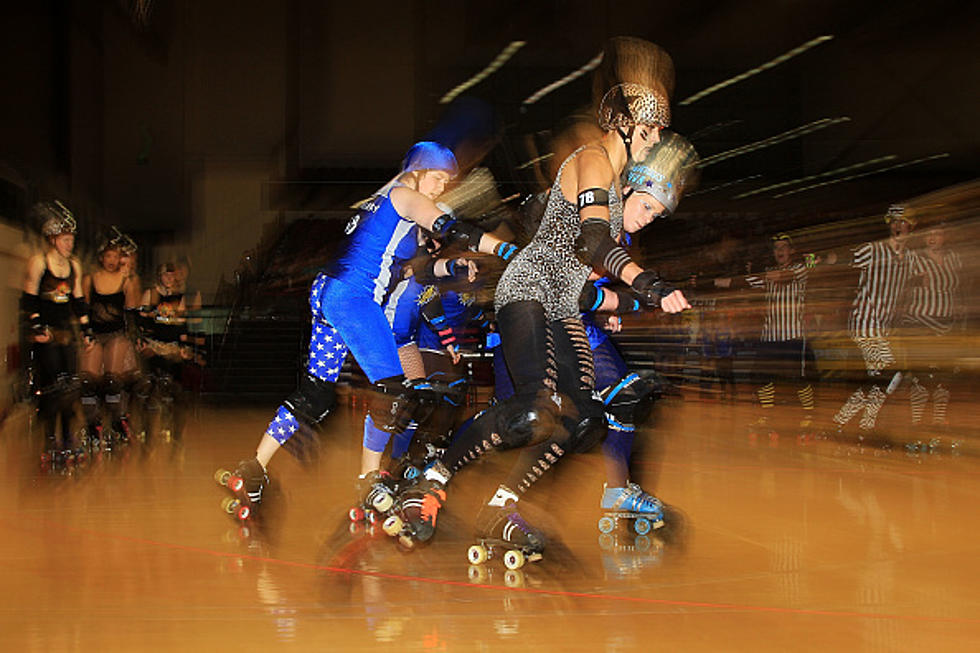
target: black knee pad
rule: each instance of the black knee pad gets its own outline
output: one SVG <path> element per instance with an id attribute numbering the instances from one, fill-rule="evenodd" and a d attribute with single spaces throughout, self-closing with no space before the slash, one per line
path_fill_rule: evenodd
<path id="1" fill-rule="evenodd" d="M 616 421 L 624 425 L 631 426 L 642 423 L 649 416 L 655 391 L 655 387 L 652 383 L 636 374 L 631 373 L 615 384 L 607 388 L 600 393 L 604 406 L 605 412 L 609 413 Z"/>
<path id="2" fill-rule="evenodd" d="M 297 388 L 283 403 L 295 416 L 312 427 L 322 421 L 333 408 L 336 402 L 335 384 L 315 377 L 305 371 L 300 377 Z"/>
<path id="3" fill-rule="evenodd" d="M 153 379 L 148 375 L 142 374 L 136 377 L 135 376 L 132 387 L 134 395 L 139 399 L 144 401 L 149 398 L 153 387 Z"/>
<path id="4" fill-rule="evenodd" d="M 517 395 L 501 403 L 498 408 L 497 431 L 502 441 L 500 448 L 514 448 L 536 444 L 543 441 L 552 435 L 557 424 L 558 409 L 550 399 L 545 399 L 538 395 L 532 397 Z"/>
<path id="5" fill-rule="evenodd" d="M 380 380 L 373 384 L 374 393 L 369 403 L 369 413 L 377 427 L 387 432 L 392 433 L 403 431 L 418 413 L 427 392 L 432 392 L 423 387 L 416 389 L 402 376 L 392 376 Z"/>
<path id="6" fill-rule="evenodd" d="M 153 383 L 156 397 L 160 399 L 172 401 L 176 394 L 177 388 L 177 384 L 174 378 L 171 374 L 164 372 L 157 372 L 154 376 L 154 381 Z"/>
<path id="7" fill-rule="evenodd" d="M 117 375 L 111 374 L 106 374 L 103 380 L 102 387 L 106 403 L 120 403 L 121 399 L 121 394 L 123 390 L 123 384 L 121 380 Z"/>
<path id="8" fill-rule="evenodd" d="M 584 453 L 590 450 L 598 444 L 607 433 L 607 422 L 603 416 L 591 415 L 583 418 L 570 428 L 569 450 L 574 453 Z"/>
<path id="9" fill-rule="evenodd" d="M 83 402 L 89 398 L 96 398 L 99 394 L 99 384 L 94 376 L 87 373 L 82 373 L 79 378 L 79 385 L 81 397 L 83 398 Z"/>

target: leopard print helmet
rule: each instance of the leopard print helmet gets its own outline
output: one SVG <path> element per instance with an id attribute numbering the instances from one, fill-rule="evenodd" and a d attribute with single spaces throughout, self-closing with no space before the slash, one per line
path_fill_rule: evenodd
<path id="1" fill-rule="evenodd" d="M 604 130 L 619 129 L 628 129 L 638 124 L 650 125 L 665 128 L 670 125 L 670 107 L 665 95 L 643 85 L 632 83 L 623 83 L 612 87 L 604 96 L 600 104 L 598 115 L 600 127 Z"/>
<path id="2" fill-rule="evenodd" d="M 47 237 L 69 233 L 74 234 L 77 230 L 77 224 L 71 211 L 59 200 L 38 202 L 32 209 L 41 227 L 42 234 Z"/>

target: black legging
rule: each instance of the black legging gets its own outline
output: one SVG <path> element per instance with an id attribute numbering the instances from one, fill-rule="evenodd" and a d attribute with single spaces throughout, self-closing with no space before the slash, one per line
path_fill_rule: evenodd
<path id="1" fill-rule="evenodd" d="M 73 414 L 76 350 L 72 344 L 64 344 L 54 341 L 46 343 L 33 343 L 33 354 L 36 365 L 37 379 L 37 387 L 40 392 L 38 410 L 46 441 L 46 448 L 54 448 L 56 444 L 55 435 L 58 416 L 61 415 L 61 443 L 62 449 L 72 448 L 71 423 Z"/>
<path id="2" fill-rule="evenodd" d="M 515 389 L 514 396 L 486 410 L 452 444 L 443 458 L 443 463 L 453 473 L 488 450 L 525 447 L 507 481 L 508 488 L 524 493 L 567 453 L 584 450 L 595 444 L 598 434 L 605 431 L 603 405 L 594 398 L 594 370 L 591 350 L 583 324 L 578 316 L 547 323 L 542 305 L 534 300 L 507 304 L 496 314 L 504 355 Z M 590 434 L 584 433 L 580 425 L 590 418 L 594 427 Z"/>

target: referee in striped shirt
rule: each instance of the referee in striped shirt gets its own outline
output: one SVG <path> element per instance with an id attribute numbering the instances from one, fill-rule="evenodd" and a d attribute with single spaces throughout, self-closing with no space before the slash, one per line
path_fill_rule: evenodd
<path id="1" fill-rule="evenodd" d="M 808 372 L 813 368 L 814 359 L 812 351 L 806 342 L 804 315 L 809 268 L 798 260 L 794 261 L 796 252 L 790 235 L 781 233 L 772 237 L 772 251 L 776 266 L 768 268 L 763 275 L 748 275 L 745 280 L 750 287 L 764 291 L 766 304 L 761 336 L 756 358 L 756 376 L 760 385 L 756 391 L 761 407 L 761 415 L 750 428 L 750 433 L 757 435 L 766 431 L 771 439 L 778 437 L 767 415 L 775 405 L 777 383 L 793 385 L 803 410 L 799 426 L 799 435 L 804 438 L 811 435 L 814 395 Z"/>
<path id="2" fill-rule="evenodd" d="M 859 270 L 859 281 L 848 322 L 849 335 L 862 353 L 867 375 L 860 385 L 837 412 L 833 419 L 840 432 L 855 415 L 863 412 L 860 421 L 860 440 L 866 438 L 875 428 L 878 414 L 888 394 L 896 388 L 902 376 L 896 371 L 896 360 L 890 338 L 899 313 L 903 308 L 902 301 L 911 273 L 911 254 L 906 244 L 915 222 L 903 205 L 898 204 L 890 206 L 884 218 L 891 235 L 885 240 L 866 243 L 854 249 L 850 264 Z"/>
<path id="3" fill-rule="evenodd" d="M 951 355 L 955 346 L 952 335 L 954 331 L 965 327 L 965 305 L 962 294 L 961 273 L 963 265 L 959 255 L 947 247 L 945 225 L 941 222 L 928 226 L 923 235 L 925 247 L 912 253 L 911 265 L 910 302 L 902 323 L 909 333 L 908 368 L 911 374 L 910 399 L 913 428 L 921 427 L 928 402 L 932 400 L 932 435 L 938 435 L 947 425 L 947 410 L 950 397 L 950 388 L 954 365 Z"/>

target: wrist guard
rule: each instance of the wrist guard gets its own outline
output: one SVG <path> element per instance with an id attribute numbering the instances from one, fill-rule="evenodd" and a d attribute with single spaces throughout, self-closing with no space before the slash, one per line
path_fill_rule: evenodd
<path id="1" fill-rule="evenodd" d="M 638 275 L 632 282 L 631 287 L 640 297 L 645 304 L 652 307 L 659 307 L 661 299 L 669 295 L 674 292 L 675 288 L 663 282 L 655 271 L 650 270 L 646 270 Z"/>
<path id="2" fill-rule="evenodd" d="M 510 260 L 518 250 L 517 246 L 515 244 L 507 242 L 502 242 L 495 246 L 493 253 L 505 262 Z"/>
<path id="3" fill-rule="evenodd" d="M 89 315 L 90 309 L 89 305 L 84 298 L 72 296 L 70 302 L 71 308 L 74 315 L 78 318 Z"/>

